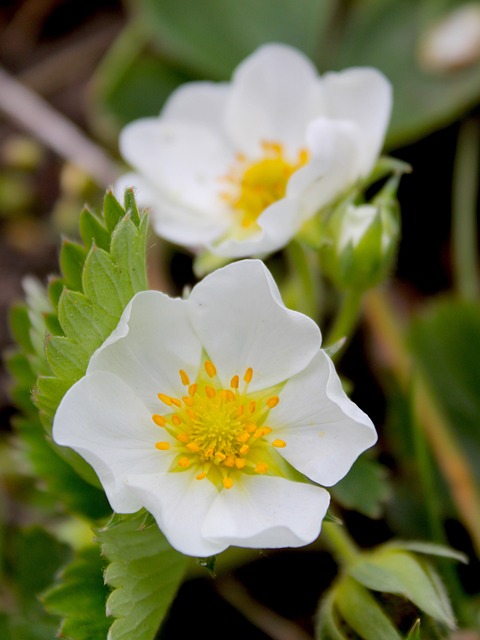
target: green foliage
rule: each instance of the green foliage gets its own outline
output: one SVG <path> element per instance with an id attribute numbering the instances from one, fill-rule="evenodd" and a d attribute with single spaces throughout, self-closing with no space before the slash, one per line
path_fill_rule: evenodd
<path id="1" fill-rule="evenodd" d="M 4 640 L 51 640 L 55 635 L 58 619 L 46 613 L 37 598 L 52 580 L 59 567 L 67 560 L 68 548 L 59 542 L 52 536 L 42 529 L 36 527 L 30 529 L 22 530 L 10 528 L 6 531 L 5 552 L 6 564 L 0 582 L 0 637 Z"/>
<path id="2" fill-rule="evenodd" d="M 108 640 L 152 640 L 177 590 L 185 572 L 187 558 L 173 549 L 166 540 L 150 516 L 143 511 L 131 516 L 121 516 L 115 515 L 106 527 L 98 531 L 98 540 L 101 544 L 103 553 L 110 563 L 105 574 L 105 580 L 114 590 L 107 602 L 107 612 L 117 619 L 111 627 Z"/>
<path id="3" fill-rule="evenodd" d="M 347 475 L 330 490 L 334 500 L 346 508 L 353 509 L 371 518 L 380 518 L 383 506 L 390 493 L 390 486 L 388 482 L 386 469 L 379 463 L 362 456 L 355 463 Z"/>
<path id="4" fill-rule="evenodd" d="M 43 594 L 42 600 L 47 611 L 63 618 L 59 631 L 60 636 L 69 640 L 100 640 L 106 638 L 110 623 L 105 614 L 105 601 L 109 592 L 102 578 L 104 564 L 101 558 L 99 548 L 95 546 L 84 549 L 78 552 L 75 558 L 62 571 L 56 585 Z"/>
<path id="5" fill-rule="evenodd" d="M 480 413 L 480 397 L 478 391 L 480 387 L 480 360 L 473 355 L 480 353 L 480 304 L 450 300 L 438 303 L 414 322 L 411 332 L 411 345 L 416 359 L 425 374 L 437 400 L 444 410 L 467 459 L 471 461 L 471 469 L 480 482 L 480 440 L 478 436 L 478 417 Z"/>

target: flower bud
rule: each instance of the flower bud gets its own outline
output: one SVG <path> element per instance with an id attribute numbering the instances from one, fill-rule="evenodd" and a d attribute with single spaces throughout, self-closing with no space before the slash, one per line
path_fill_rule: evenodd
<path id="1" fill-rule="evenodd" d="M 356 288 L 365 289 L 373 286 L 385 279 L 394 257 L 400 229 L 398 206 L 397 199 L 378 197 L 373 203 L 356 206 L 350 203 L 341 205 L 333 213 L 326 226 L 326 242 L 320 254 L 324 270 L 337 286 L 342 289 Z"/>

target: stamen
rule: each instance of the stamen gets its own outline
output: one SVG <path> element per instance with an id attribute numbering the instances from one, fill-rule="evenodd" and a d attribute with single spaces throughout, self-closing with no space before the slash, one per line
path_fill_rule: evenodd
<path id="1" fill-rule="evenodd" d="M 248 367 L 244 375 L 244 380 L 247 384 L 251 382 L 253 375 L 253 371 L 252 367 Z"/>
<path id="2" fill-rule="evenodd" d="M 271 396 L 266 402 L 266 403 L 270 408 L 274 408 L 275 407 L 279 404 L 280 400 L 278 396 Z"/>
<path id="3" fill-rule="evenodd" d="M 157 414 L 153 414 L 152 417 L 153 422 L 158 426 L 160 427 L 164 427 L 166 424 L 166 420 L 164 417 L 164 416 Z"/>
<path id="4" fill-rule="evenodd" d="M 240 448 L 239 453 L 242 455 L 246 455 L 248 452 L 250 448 L 249 445 L 245 444 Z"/>
<path id="5" fill-rule="evenodd" d="M 203 471 L 196 476 L 196 480 L 203 480 L 207 475 L 208 474 L 204 471 Z"/>
<path id="6" fill-rule="evenodd" d="M 190 437 L 187 433 L 183 432 L 181 433 L 180 433 L 176 436 L 178 441 L 185 443 L 189 442 L 190 438 Z"/>
<path id="7" fill-rule="evenodd" d="M 208 360 L 203 364 L 207 373 L 211 378 L 215 377 L 216 373 L 216 369 L 212 362 Z"/>
<path id="8" fill-rule="evenodd" d="M 172 417 L 172 422 L 177 426 L 179 426 L 182 422 L 181 418 L 176 414 L 175 413 Z"/>
<path id="9" fill-rule="evenodd" d="M 161 451 L 165 451 L 170 449 L 170 443 L 166 442 L 156 442 L 155 445 L 156 449 L 160 450 Z"/>
<path id="10" fill-rule="evenodd" d="M 157 396 L 162 402 L 168 406 L 172 406 L 172 399 L 171 397 L 167 395 L 162 393 L 158 393 Z"/>
<path id="11" fill-rule="evenodd" d="M 236 458 L 235 461 L 235 466 L 240 470 L 244 468 L 246 464 L 246 462 L 245 458 Z"/>
<path id="12" fill-rule="evenodd" d="M 233 467 L 235 463 L 235 457 L 232 455 L 228 455 L 224 461 L 224 466 L 229 467 Z"/>
<path id="13" fill-rule="evenodd" d="M 188 392 L 190 396 L 194 396 L 194 395 L 196 392 L 197 388 L 197 384 L 195 383 L 193 384 L 191 384 L 188 389 Z"/>
<path id="14" fill-rule="evenodd" d="M 214 457 L 220 461 L 224 461 L 225 460 L 227 456 L 224 454 L 220 452 L 216 452 Z"/>
<path id="15" fill-rule="evenodd" d="M 229 477 L 227 476 L 223 478 L 223 485 L 225 489 L 231 489 L 234 483 L 232 479 Z"/>
<path id="16" fill-rule="evenodd" d="M 236 389 L 238 389 L 239 385 L 239 377 L 238 375 L 234 375 L 231 380 L 230 384 L 231 388 Z"/>
<path id="17" fill-rule="evenodd" d="M 186 457 L 181 457 L 178 462 L 178 465 L 181 467 L 186 468 L 191 465 L 192 460 Z"/>
<path id="18" fill-rule="evenodd" d="M 268 465 L 267 465 L 264 463 L 259 463 L 255 466 L 254 470 L 256 473 L 261 474 L 265 474 L 268 470 Z"/>
<path id="19" fill-rule="evenodd" d="M 174 397 L 171 397 L 170 399 L 172 404 L 180 408 L 182 405 L 180 400 Z"/>
<path id="20" fill-rule="evenodd" d="M 256 409 L 256 403 L 255 401 L 251 401 L 249 405 L 249 411 L 252 413 L 254 413 Z"/>
<path id="21" fill-rule="evenodd" d="M 216 396 L 216 392 L 214 388 L 210 386 L 205 386 L 205 391 L 206 395 L 210 398 L 214 398 Z"/>
<path id="22" fill-rule="evenodd" d="M 225 390 L 225 396 L 227 401 L 231 401 L 230 402 L 235 400 L 235 395 L 230 389 L 226 389 L 228 390 Z"/>
<path id="23" fill-rule="evenodd" d="M 190 407 L 192 406 L 194 401 L 193 400 L 191 397 L 187 396 L 183 396 L 182 399 L 185 405 L 189 406 Z"/>
<path id="24" fill-rule="evenodd" d="M 187 386 L 191 383 L 187 374 L 184 370 L 180 370 L 179 372 L 182 383 L 185 386 Z"/>
<path id="25" fill-rule="evenodd" d="M 278 448 L 282 448 L 286 447 L 286 442 L 283 440 L 279 439 L 275 439 L 271 444 L 273 444 L 271 445 Z"/>
<path id="26" fill-rule="evenodd" d="M 186 446 L 186 448 L 192 452 L 196 453 L 196 452 L 200 451 L 200 448 L 197 443 L 193 442 L 189 442 Z"/>

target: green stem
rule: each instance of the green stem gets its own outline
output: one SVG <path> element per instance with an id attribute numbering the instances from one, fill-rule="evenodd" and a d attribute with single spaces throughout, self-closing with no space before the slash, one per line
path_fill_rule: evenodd
<path id="1" fill-rule="evenodd" d="M 478 187 L 480 136 L 480 123 L 473 119 L 465 122 L 459 131 L 453 181 L 452 224 L 452 250 L 453 272 L 456 290 L 463 298 L 473 300 L 477 298 L 480 292 L 478 273 L 477 227 L 476 218 L 476 210 Z"/>
<path id="2" fill-rule="evenodd" d="M 350 536 L 346 529 L 343 525 L 332 522 L 324 522 L 323 524 L 321 537 L 326 543 L 332 552 L 339 565 L 344 566 L 351 564 L 358 558 L 360 552 L 356 544 Z"/>
<path id="3" fill-rule="evenodd" d="M 304 245 L 294 239 L 286 248 L 286 253 L 290 269 L 289 270 L 298 285 L 298 300 L 294 305 L 296 309 L 308 315 L 314 319 L 318 320 L 318 316 L 320 304 L 320 290 L 316 262 L 316 255 L 309 251 Z"/>
<path id="4" fill-rule="evenodd" d="M 326 346 L 331 346 L 343 338 L 350 338 L 358 320 L 360 313 L 364 290 L 358 290 L 350 289 L 345 293 L 338 313 L 329 332 L 326 342 Z M 342 351 L 339 350 L 336 355 Z M 343 349 L 345 345 L 341 345 Z"/>

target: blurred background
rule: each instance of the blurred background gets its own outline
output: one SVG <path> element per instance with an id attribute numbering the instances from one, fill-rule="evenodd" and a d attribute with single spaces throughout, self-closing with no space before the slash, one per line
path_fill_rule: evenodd
<path id="1" fill-rule="evenodd" d="M 426 371 L 452 422 L 461 448 L 479 480 L 480 313 L 478 307 L 478 239 L 476 229 L 479 149 L 480 49 L 480 3 L 457 0 L 197 0 L 16 0 L 1 0 L 0 19 L 0 350 L 5 351 L 12 341 L 8 325 L 8 308 L 22 297 L 22 278 L 31 273 L 43 281 L 56 270 L 61 236 L 76 237 L 79 213 L 85 202 L 99 209 L 105 188 L 124 168 L 118 155 L 117 138 L 122 126 L 138 117 L 157 114 L 168 95 L 183 82 L 193 79 L 228 80 L 233 68 L 262 42 L 279 41 L 295 45 L 313 59 L 321 72 L 355 66 L 377 66 L 394 85 L 394 109 L 385 151 L 413 165 L 413 172 L 403 178 L 399 193 L 403 230 L 396 271 L 390 277 L 389 290 L 400 318 L 406 321 L 414 361 Z M 225 627 L 212 620 L 228 620 L 229 636 L 265 639 L 309 638 L 317 599 L 336 571 L 330 556 L 316 548 L 297 552 L 247 554 L 249 561 L 214 584 L 206 577 L 193 578 L 183 586 L 160 637 L 189 637 L 208 610 L 209 639 L 225 637 Z M 383 352 L 371 328 L 362 325 L 340 367 L 352 384 L 354 397 L 373 418 L 381 433 L 378 456 L 380 478 L 389 477 L 374 508 L 343 513 L 359 543 L 369 546 L 389 538 L 392 530 L 403 536 L 429 537 L 431 532 L 421 504 L 415 500 L 416 478 L 410 455 L 415 446 L 409 429 L 408 398 L 392 383 L 381 380 Z M 42 491 L 28 462 L 6 453 L 12 441 L 11 417 L 15 414 L 9 395 L 9 378 L 2 368 L 0 383 L 0 484 L 4 523 L 34 524 L 40 508 L 32 494 Z M 190 255 L 153 237 L 162 274 L 152 273 L 152 284 L 178 294 L 184 284 L 193 282 Z M 475 558 L 470 530 L 458 515 L 436 460 L 432 460 L 433 481 L 446 496 L 437 508 L 449 542 Z M 478 561 L 460 570 L 465 591 L 478 598 Z M 287 576 L 294 589 L 283 588 Z"/>

